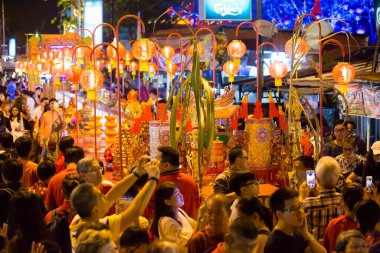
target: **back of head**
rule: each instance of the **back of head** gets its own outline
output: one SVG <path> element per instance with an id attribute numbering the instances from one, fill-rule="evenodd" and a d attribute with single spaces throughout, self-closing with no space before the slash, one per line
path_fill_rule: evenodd
<path id="1" fill-rule="evenodd" d="M 235 163 L 236 158 L 241 157 L 243 155 L 243 151 L 242 147 L 238 146 L 233 147 L 230 151 L 228 156 L 229 160 L 229 161 L 231 165 Z"/>
<path id="2" fill-rule="evenodd" d="M 83 231 L 78 238 L 78 241 L 75 252 L 78 253 L 91 253 L 106 252 L 110 252 L 108 251 L 101 251 L 102 247 L 103 247 L 112 242 L 110 230 L 97 230 L 89 229 L 84 231 Z M 105 250 L 104 247 L 103 250 Z"/>
<path id="3" fill-rule="evenodd" d="M 92 184 L 84 183 L 85 184 L 81 184 L 74 189 L 71 194 L 70 199 L 72 206 L 78 214 L 82 219 L 90 217 L 93 209 L 97 204 L 98 202 L 98 195 L 95 188 Z"/>
<path id="4" fill-rule="evenodd" d="M 316 166 L 316 177 L 318 180 L 319 184 L 323 187 L 327 189 L 334 189 L 339 178 L 340 171 L 340 167 L 338 162 L 332 157 L 328 156 L 326 156 L 321 158 L 318 162 Z"/>
<path id="5" fill-rule="evenodd" d="M 284 187 L 277 190 L 271 195 L 270 200 L 270 208 L 272 209 L 273 213 L 276 213 L 276 211 L 283 211 L 285 207 L 285 202 L 286 200 L 290 200 L 296 198 L 298 198 L 299 195 L 298 192 L 293 189 L 288 187 Z"/>
<path id="6" fill-rule="evenodd" d="M 68 164 L 73 163 L 77 164 L 83 157 L 84 159 L 84 151 L 81 147 L 77 146 L 72 146 L 74 147 L 68 148 L 65 151 L 65 163 Z"/>
<path id="7" fill-rule="evenodd" d="M 231 179 L 230 184 L 230 189 L 234 192 L 235 192 L 239 197 L 241 193 L 241 187 L 245 186 L 248 183 L 253 181 L 257 181 L 257 177 L 256 176 L 254 173 L 247 171 L 249 172 L 238 172 L 234 173 Z"/>
<path id="8" fill-rule="evenodd" d="M 4 161 L 2 165 L 2 174 L 3 178 L 9 182 L 18 182 L 21 180 L 23 172 L 23 166 L 21 162 L 16 159 L 8 159 Z"/>
<path id="9" fill-rule="evenodd" d="M 121 248 L 132 247 L 137 248 L 141 246 L 143 244 L 149 245 L 149 237 L 148 233 L 145 229 L 138 227 L 127 227 L 123 232 L 120 238 L 120 246 Z"/>
<path id="10" fill-rule="evenodd" d="M 180 252 L 176 244 L 172 242 L 159 240 L 157 240 L 155 241 L 149 245 L 147 252 L 148 253 L 178 253 Z"/>
<path id="11" fill-rule="evenodd" d="M 74 143 L 74 139 L 70 136 L 65 136 L 61 138 L 59 142 L 59 150 L 64 153 L 67 148 L 69 148 L 73 147 Z"/>
<path id="12" fill-rule="evenodd" d="M 355 230 L 348 230 L 339 234 L 339 235 L 337 238 L 336 244 L 335 247 L 335 252 L 338 253 L 343 253 L 347 252 L 346 249 L 346 248 L 349 243 L 351 239 L 358 238 L 363 240 L 364 242 L 365 238 L 364 237 L 359 231 Z"/>
<path id="13" fill-rule="evenodd" d="M 372 233 L 376 225 L 380 220 L 380 208 L 376 201 L 372 200 L 363 200 L 355 205 L 354 209 L 354 213 L 357 221 L 359 224 L 359 228 L 362 233 L 362 234 L 371 233 Z"/>
<path id="14" fill-rule="evenodd" d="M 356 204 L 357 203 L 363 200 L 364 194 L 363 188 L 359 183 L 353 182 L 355 183 L 348 183 L 344 188 L 342 194 L 342 198 L 345 204 L 351 212 L 352 211 L 353 211 Z"/>
<path id="15" fill-rule="evenodd" d="M 85 183 L 85 179 L 80 175 L 78 174 L 73 173 L 66 175 L 62 182 L 62 189 L 65 200 L 66 199 L 70 200 L 70 196 L 72 191 L 79 185 Z"/>
<path id="16" fill-rule="evenodd" d="M 97 159 L 92 157 L 85 157 L 78 161 L 77 166 L 77 172 L 80 173 L 85 173 L 89 171 L 92 167 L 94 165 L 92 165 L 94 161 L 97 161 Z"/>
<path id="17" fill-rule="evenodd" d="M 253 197 L 251 198 L 243 198 L 239 199 L 239 200 L 236 207 L 237 207 L 239 214 L 239 215 L 243 216 L 250 217 L 255 213 L 256 213 L 269 229 L 272 230 L 273 226 L 272 216 L 269 209 L 265 207 L 257 197 Z"/>
<path id="18" fill-rule="evenodd" d="M 161 161 L 163 162 L 167 162 L 171 165 L 177 167 L 180 165 L 179 158 L 179 154 L 177 150 L 169 146 L 161 146 L 157 148 L 158 151 L 162 153 L 162 157 Z"/>
<path id="19" fill-rule="evenodd" d="M 51 160 L 44 160 L 38 164 L 37 171 L 37 175 L 39 179 L 43 180 L 47 180 L 53 176 L 54 176 L 56 170 L 55 163 Z"/>
<path id="20" fill-rule="evenodd" d="M 32 145 L 32 141 L 31 138 L 25 136 L 21 136 L 15 140 L 15 145 L 16 151 L 19 157 L 24 158 L 28 157 L 29 154 L 31 150 Z"/>
<path id="21" fill-rule="evenodd" d="M 344 125 L 342 126 L 346 127 L 346 124 L 344 120 L 340 119 L 336 121 L 335 121 L 333 125 L 334 129 L 337 125 Z"/>
<path id="22" fill-rule="evenodd" d="M 9 149 L 13 147 L 14 146 L 13 137 L 10 133 L 4 132 L 0 134 L 0 143 L 3 148 Z"/>
<path id="23" fill-rule="evenodd" d="M 294 159 L 294 161 L 298 161 L 302 162 L 303 166 L 304 164 L 305 169 L 314 169 L 314 161 L 312 157 L 308 156 L 298 156 L 298 157 Z"/>
<path id="24" fill-rule="evenodd" d="M 239 217 L 234 220 L 233 221 L 229 227 L 227 233 L 232 236 L 236 239 L 245 238 L 251 240 L 255 240 L 257 237 L 258 233 L 257 229 L 255 225 L 251 219 L 247 217 Z M 228 243 L 227 240 L 226 243 Z"/>

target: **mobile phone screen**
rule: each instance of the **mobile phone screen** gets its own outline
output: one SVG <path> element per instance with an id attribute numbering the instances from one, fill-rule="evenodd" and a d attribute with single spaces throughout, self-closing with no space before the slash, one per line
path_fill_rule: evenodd
<path id="1" fill-rule="evenodd" d="M 372 186 L 373 180 L 372 176 L 367 176 L 366 179 L 366 187 L 367 191 L 371 191 L 372 190 Z"/>
<path id="2" fill-rule="evenodd" d="M 314 188 L 316 187 L 315 178 L 315 171 L 313 170 L 307 170 L 306 173 L 306 180 L 307 184 L 310 188 Z"/>

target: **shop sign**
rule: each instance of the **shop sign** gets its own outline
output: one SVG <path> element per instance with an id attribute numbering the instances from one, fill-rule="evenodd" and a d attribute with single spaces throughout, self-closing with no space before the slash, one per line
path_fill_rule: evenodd
<path id="1" fill-rule="evenodd" d="M 200 0 L 199 5 L 200 11 L 199 9 L 200 19 L 203 20 L 220 20 L 241 21 L 246 21 L 252 19 L 252 0 Z"/>

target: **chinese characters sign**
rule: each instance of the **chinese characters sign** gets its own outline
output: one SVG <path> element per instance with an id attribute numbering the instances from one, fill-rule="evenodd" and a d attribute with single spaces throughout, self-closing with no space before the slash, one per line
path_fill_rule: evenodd
<path id="1" fill-rule="evenodd" d="M 207 20 L 226 20 L 243 21 L 252 19 L 252 0 L 201 0 L 199 5 L 200 7 L 200 18 Z"/>

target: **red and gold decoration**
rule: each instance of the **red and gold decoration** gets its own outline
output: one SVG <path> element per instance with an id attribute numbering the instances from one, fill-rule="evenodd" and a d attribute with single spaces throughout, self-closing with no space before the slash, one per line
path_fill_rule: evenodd
<path id="1" fill-rule="evenodd" d="M 82 68 L 76 65 L 72 65 L 70 68 L 66 69 L 64 73 L 67 81 L 71 82 L 74 85 L 73 90 L 79 90 L 78 83 L 80 79 L 81 74 L 82 74 L 83 70 Z"/>
<path id="2" fill-rule="evenodd" d="M 170 63 L 166 65 L 166 71 L 170 74 L 170 78 L 173 79 L 174 75 L 177 71 L 178 70 L 178 66 L 172 62 L 170 62 Z"/>
<path id="3" fill-rule="evenodd" d="M 96 90 L 102 86 L 103 82 L 103 73 L 98 70 L 92 67 L 85 69 L 80 76 L 80 82 L 83 87 L 87 92 L 87 98 L 93 102 L 96 98 Z"/>
<path id="4" fill-rule="evenodd" d="M 200 43 L 197 43 L 197 49 L 199 57 L 202 57 L 203 56 L 205 51 L 203 47 Z M 193 56 L 194 46 L 193 44 L 189 46 L 187 50 L 188 55 L 191 57 Z"/>
<path id="5" fill-rule="evenodd" d="M 131 71 L 133 78 L 134 79 L 138 70 L 139 70 L 139 66 L 138 62 L 134 61 L 131 61 L 129 65 L 129 70 Z"/>
<path id="6" fill-rule="evenodd" d="M 289 39 L 286 43 L 285 46 L 285 50 L 286 54 L 290 57 L 292 57 L 293 52 L 293 48 L 295 50 L 294 57 L 296 61 L 305 55 L 306 55 L 309 49 L 308 43 L 303 39 L 300 37 L 299 36 L 296 40 L 296 44 L 294 46 L 293 43 L 293 38 Z"/>
<path id="7" fill-rule="evenodd" d="M 332 76 L 335 81 L 339 84 L 339 89 L 342 93 L 346 93 L 348 84 L 349 83 L 354 79 L 355 75 L 355 70 L 353 66 L 348 63 L 342 62 L 340 63 L 339 63 L 335 66 L 334 67 L 332 71 Z"/>
<path id="8" fill-rule="evenodd" d="M 275 78 L 275 86 L 278 87 L 282 86 L 282 78 L 286 76 L 288 71 L 286 66 L 283 62 L 277 61 L 276 61 L 272 63 L 269 68 L 269 72 L 272 77 Z"/>
<path id="9" fill-rule="evenodd" d="M 157 67 L 154 63 L 150 62 L 152 63 L 149 63 L 148 70 L 149 76 L 152 77 L 153 77 L 156 72 L 157 68 Z"/>
<path id="10" fill-rule="evenodd" d="M 139 70 L 142 71 L 147 72 L 148 70 L 148 61 L 152 59 L 154 56 L 156 52 L 156 47 L 154 43 L 151 40 L 147 39 L 141 39 L 133 43 L 132 48 L 132 53 L 135 59 L 139 60 Z"/>
<path id="11" fill-rule="evenodd" d="M 233 61 L 226 61 L 223 66 L 223 70 L 228 76 L 228 81 L 232 83 L 234 80 L 234 75 L 236 75 L 237 74 L 239 70 L 239 66 L 235 65 Z"/>
<path id="12" fill-rule="evenodd" d="M 241 58 L 245 55 L 246 51 L 246 45 L 240 40 L 234 40 L 230 42 L 227 47 L 227 52 L 229 56 L 233 59 L 233 63 L 237 66 L 240 66 L 240 58 Z"/>
<path id="13" fill-rule="evenodd" d="M 170 63 L 172 58 L 173 58 L 175 54 L 175 49 L 170 46 L 164 46 L 161 50 L 161 56 L 165 58 L 166 60 L 166 64 Z"/>

